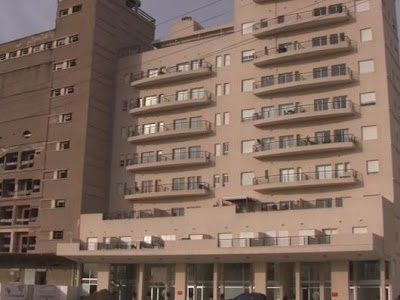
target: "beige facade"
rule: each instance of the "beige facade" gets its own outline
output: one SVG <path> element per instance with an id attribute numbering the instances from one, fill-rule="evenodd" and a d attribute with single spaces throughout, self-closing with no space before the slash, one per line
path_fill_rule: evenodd
<path id="1" fill-rule="evenodd" d="M 1 174 L 3 181 L 2 234 L 9 234 L 13 245 L 17 245 L 22 232 L 37 238 L 34 253 L 57 253 L 57 258 L 77 263 L 76 271 L 71 267 L 72 284 L 81 284 L 85 293 L 108 288 L 122 299 L 230 299 L 245 291 L 266 292 L 268 299 L 325 300 L 350 300 L 395 299 L 400 293 L 399 220 L 398 153 L 399 137 L 398 110 L 399 59 L 394 1 L 361 0 L 341 1 L 316 1 L 236 0 L 233 24 L 206 29 L 187 16 L 171 29 L 171 37 L 153 42 L 154 49 L 146 51 L 154 30 L 152 20 L 139 10 L 130 11 L 118 1 L 84 1 L 79 12 L 73 13 L 77 1 L 63 0 L 59 12 L 56 30 L 0 46 L 0 54 L 8 53 L 1 65 L 4 108 L 11 112 L 3 116 L 0 141 L 8 156 L 3 167 L 13 167 L 18 152 L 17 164 L 30 164 L 23 151 L 35 149 L 35 167 L 28 170 L 5 170 Z M 12 50 L 36 45 L 38 39 L 44 44 L 64 36 L 70 37 L 79 33 L 79 41 L 47 51 L 11 59 Z M 16 218 L 9 225 L 10 207 L 18 215 L 20 204 L 39 209 L 29 211 L 38 219 L 21 228 Z M 27 178 L 32 179 L 32 194 L 17 196 Z M 61 113 L 74 112 L 72 121 L 60 125 Z M 63 241 L 48 240 L 55 231 L 63 231 Z M 67 207 L 55 210 L 56 202 L 64 199 Z M 24 76 L 24 94 L 15 92 Z M 53 72 L 53 62 L 62 62 L 61 70 Z M 10 102 L 23 103 L 21 107 L 8 108 Z M 20 137 L 26 129 L 32 132 L 29 138 Z M 10 178 L 19 182 L 10 193 L 11 184 Z M 77 59 L 77 65 L 69 68 L 71 59 Z M 36 110 L 44 115 L 29 115 Z M 94 26 L 85 26 L 91 19 Z M 33 106 L 32 98 L 40 100 Z"/>

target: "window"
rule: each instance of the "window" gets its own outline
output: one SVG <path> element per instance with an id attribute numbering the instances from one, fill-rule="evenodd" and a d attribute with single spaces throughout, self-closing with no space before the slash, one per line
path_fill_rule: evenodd
<path id="1" fill-rule="evenodd" d="M 76 66 L 77 64 L 77 60 L 75 59 L 70 59 L 72 60 L 67 60 L 67 68 L 71 68 Z"/>
<path id="2" fill-rule="evenodd" d="M 218 112 L 215 116 L 215 125 L 217 126 L 221 126 L 222 124 L 222 115 L 219 113 Z"/>
<path id="3" fill-rule="evenodd" d="M 222 144 L 223 148 L 223 154 L 224 156 L 228 155 L 229 151 L 229 143 L 227 142 L 225 142 Z"/>
<path id="4" fill-rule="evenodd" d="M 189 71 L 191 69 L 191 65 L 190 62 L 187 62 L 178 64 L 177 65 L 176 67 L 178 72 L 182 72 Z"/>
<path id="5" fill-rule="evenodd" d="M 223 67 L 223 57 L 221 56 L 216 56 L 216 67 L 219 68 Z"/>
<path id="6" fill-rule="evenodd" d="M 53 70 L 56 71 L 63 70 L 64 68 L 64 63 L 62 62 L 58 63 L 55 63 L 53 67 Z"/>
<path id="7" fill-rule="evenodd" d="M 327 36 L 320 36 L 322 37 L 318 37 L 312 38 L 312 46 L 314 47 L 323 46 L 327 45 Z"/>
<path id="8" fill-rule="evenodd" d="M 29 48 L 28 48 L 21 49 L 21 53 L 20 51 L 21 56 L 23 56 L 29 54 Z"/>
<path id="9" fill-rule="evenodd" d="M 242 35 L 250 34 L 253 33 L 253 27 L 255 23 L 256 22 L 246 22 L 248 23 L 243 23 L 241 27 L 242 29 Z"/>
<path id="10" fill-rule="evenodd" d="M 314 79 L 326 77 L 328 76 L 328 67 L 321 67 L 317 68 L 314 68 L 313 71 L 313 77 Z"/>
<path id="11" fill-rule="evenodd" d="M 81 11 L 82 7 L 82 5 L 76 5 L 72 7 L 72 13 L 75 13 Z"/>
<path id="12" fill-rule="evenodd" d="M 293 73 L 291 72 L 287 72 L 289 73 L 282 73 L 278 75 L 278 83 L 281 84 L 288 83 L 293 81 Z"/>
<path id="13" fill-rule="evenodd" d="M 346 75 L 346 64 L 339 64 L 337 65 L 333 65 L 331 69 L 332 76 L 337 76 Z"/>
<path id="14" fill-rule="evenodd" d="M 342 4 L 333 4 L 335 5 L 330 5 L 328 8 L 329 14 L 341 13 L 343 12 L 343 8 Z"/>
<path id="15" fill-rule="evenodd" d="M 54 240 L 62 240 L 63 238 L 63 231 L 52 231 L 51 234 L 51 239 Z"/>
<path id="16" fill-rule="evenodd" d="M 16 51 L 11 52 L 9 54 L 9 58 L 11 59 L 12 58 L 16 58 L 18 56 L 18 52 Z"/>
<path id="17" fill-rule="evenodd" d="M 74 86 L 68 86 L 70 87 L 66 87 L 65 90 L 65 95 L 68 95 L 74 93 Z"/>
<path id="18" fill-rule="evenodd" d="M 338 229 L 336 228 L 330 228 L 326 229 L 323 229 L 322 231 L 323 235 L 334 235 L 338 234 Z"/>
<path id="19" fill-rule="evenodd" d="M 361 12 L 368 11 L 370 8 L 370 1 L 368 0 L 356 0 L 355 3 L 355 8 L 356 12 Z"/>
<path id="20" fill-rule="evenodd" d="M 231 86 L 230 88 L 230 83 L 225 83 L 224 86 L 224 95 L 230 95 L 230 90 Z"/>
<path id="21" fill-rule="evenodd" d="M 248 50 L 242 51 L 242 62 L 249 62 L 253 60 L 254 60 L 255 56 L 255 51 L 254 49 L 252 50 Z"/>
<path id="22" fill-rule="evenodd" d="M 243 111 L 242 109 L 241 115 L 242 121 L 250 121 L 254 119 L 255 109 L 244 109 Z"/>
<path id="23" fill-rule="evenodd" d="M 69 9 L 63 9 L 59 11 L 59 17 L 63 17 L 69 15 Z"/>
<path id="24" fill-rule="evenodd" d="M 182 91 L 178 91 L 176 94 L 176 100 L 179 101 L 184 101 L 189 99 L 190 95 L 188 90 L 184 90 Z M 146 97 L 145 100 L 146 106 L 148 106 L 155 105 L 158 101 L 157 95 L 152 97 Z"/>
<path id="25" fill-rule="evenodd" d="M 367 42 L 372 40 L 372 29 L 370 28 L 365 28 L 360 30 L 361 41 L 363 42 Z"/>
<path id="26" fill-rule="evenodd" d="M 184 208 L 172 208 L 171 211 L 171 215 L 174 216 L 184 216 Z"/>
<path id="27" fill-rule="evenodd" d="M 332 166 L 330 165 L 321 165 L 316 167 L 316 178 L 320 180 L 329 179 L 333 178 L 332 177 Z"/>
<path id="28" fill-rule="evenodd" d="M 370 59 L 370 60 L 359 61 L 359 73 L 361 74 L 370 73 L 374 72 L 374 60 Z"/>
<path id="29" fill-rule="evenodd" d="M 220 187 L 221 182 L 220 181 L 220 175 L 216 174 L 213 176 L 213 187 Z"/>
<path id="30" fill-rule="evenodd" d="M 57 208 L 65 208 L 66 206 L 66 201 L 63 199 L 56 199 L 54 202 L 54 207 Z"/>
<path id="31" fill-rule="evenodd" d="M 229 175 L 227 173 L 223 173 L 225 174 L 222 174 L 222 186 L 227 186 L 227 185 L 229 182 Z"/>
<path id="32" fill-rule="evenodd" d="M 355 234 L 364 234 L 368 233 L 368 231 L 367 227 L 353 227 L 352 229 L 352 233 Z"/>
<path id="33" fill-rule="evenodd" d="M 173 178 L 172 181 L 172 190 L 176 190 L 174 191 L 180 190 L 184 190 L 185 188 L 185 178 L 183 177 L 179 178 Z"/>
<path id="34" fill-rule="evenodd" d="M 56 44 L 57 48 L 59 46 L 64 46 L 65 44 L 65 38 L 60 38 L 62 39 L 58 39 L 56 42 Z"/>
<path id="35" fill-rule="evenodd" d="M 70 36 L 69 39 L 69 43 L 74 43 L 79 41 L 79 35 L 72 35 L 74 36 Z"/>
<path id="36" fill-rule="evenodd" d="M 217 84 L 216 87 L 216 96 L 222 96 L 223 94 L 223 88 L 221 84 Z"/>
<path id="37" fill-rule="evenodd" d="M 72 113 L 63 113 L 65 114 L 61 114 L 59 117 L 59 123 L 66 123 L 72 121 Z"/>
<path id="38" fill-rule="evenodd" d="M 376 92 L 365 92 L 360 94 L 360 104 L 363 105 L 372 105 L 376 103 Z"/>
<path id="39" fill-rule="evenodd" d="M 68 176 L 68 170 L 60 170 L 56 171 L 56 179 L 66 179 Z"/>
<path id="40" fill-rule="evenodd" d="M 70 141 L 62 141 L 58 143 L 57 146 L 57 151 L 62 151 L 70 149 Z"/>
<path id="41" fill-rule="evenodd" d="M 193 88 L 192 90 L 191 88 L 190 95 L 191 99 L 201 99 L 205 98 L 206 92 L 205 94 L 204 88 Z"/>
<path id="42" fill-rule="evenodd" d="M 225 56 L 224 54 L 224 65 L 226 66 L 230 66 L 231 64 L 231 56 L 230 54 L 226 54 Z"/>
<path id="43" fill-rule="evenodd" d="M 253 153 L 253 151 L 256 141 L 254 140 L 248 140 L 246 141 L 242 141 L 242 153 L 246 154 L 247 153 Z"/>
<path id="44" fill-rule="evenodd" d="M 222 146 L 219 142 L 218 144 L 215 144 L 214 149 L 214 153 L 216 157 L 217 157 L 221 156 L 222 152 Z"/>
<path id="45" fill-rule="evenodd" d="M 242 92 L 249 92 L 253 91 L 253 88 L 255 80 L 253 79 L 245 79 L 247 80 L 242 80 Z"/>
<path id="46" fill-rule="evenodd" d="M 377 160 L 370 160 L 368 161 L 367 162 L 367 174 L 375 174 L 379 172 L 379 161 Z"/>
<path id="47" fill-rule="evenodd" d="M 23 132 L 22 135 L 24 138 L 30 138 L 32 135 L 33 134 L 29 131 L 27 130 Z"/>
<path id="48" fill-rule="evenodd" d="M 378 137 L 377 126 L 375 125 L 371 125 L 373 126 L 364 126 L 360 129 L 362 129 L 362 138 L 364 141 L 369 140 L 376 140 Z"/>
<path id="49" fill-rule="evenodd" d="M 223 115 L 223 124 L 225 125 L 229 125 L 230 123 L 230 114 L 229 112 L 225 112 Z"/>
<path id="50" fill-rule="evenodd" d="M 6 54 L 4 53 L 2 54 L 0 54 L 0 61 L 6 60 Z"/>
<path id="51" fill-rule="evenodd" d="M 326 12 L 326 7 L 318 7 L 320 8 L 315 8 L 313 11 L 313 15 L 316 16 L 321 16 L 326 15 L 327 11 Z"/>
<path id="52" fill-rule="evenodd" d="M 340 42 L 345 40 L 346 38 L 345 34 L 343 33 L 339 33 L 341 34 L 332 34 L 329 36 L 330 44 L 338 44 Z"/>
<path id="53" fill-rule="evenodd" d="M 255 177 L 255 173 L 253 172 L 242 172 L 241 175 L 241 185 L 244 186 L 248 186 L 253 185 L 253 181 Z"/>

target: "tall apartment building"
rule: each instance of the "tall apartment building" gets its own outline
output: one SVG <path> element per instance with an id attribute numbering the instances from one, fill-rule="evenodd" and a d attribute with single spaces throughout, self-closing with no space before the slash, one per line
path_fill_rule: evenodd
<path id="1" fill-rule="evenodd" d="M 56 257 L 56 244 L 61 241 L 70 242 L 79 238 L 79 219 L 81 213 L 97 213 L 106 211 L 108 194 L 115 85 L 115 75 L 120 48 L 134 52 L 140 46 L 150 45 L 154 37 L 154 20 L 136 7 L 132 1 L 117 0 L 113 1 L 99 0 L 59 0 L 55 29 L 0 45 L 0 163 L 0 282 L 17 281 L 28 284 L 56 284 L 73 285 L 76 280 L 76 264 L 64 258 Z"/>
<path id="2" fill-rule="evenodd" d="M 351 300 L 394 299 L 400 294 L 399 203 L 399 88 L 399 57 L 394 0 L 235 0 L 234 24 L 206 29 L 188 16 L 172 28 L 170 37 L 153 42 L 154 49 L 137 53 L 127 51 L 110 65 L 101 60 L 108 52 L 136 45 L 145 47 L 152 35 L 152 24 L 140 15 L 119 6 L 119 1 L 99 1 L 96 20 L 98 35 L 78 40 L 89 42 L 91 51 L 77 48 L 75 57 L 68 50 L 62 59 L 48 59 L 48 76 L 61 79 L 43 88 L 49 111 L 42 123 L 49 138 L 42 137 L 46 160 L 37 177 L 43 176 L 38 219 L 37 249 L 41 244 L 46 249 L 57 242 L 56 258 L 76 262 L 71 274 L 87 293 L 108 288 L 122 299 L 230 299 L 241 293 L 251 291 L 265 293 L 269 299 L 324 300 Z M 87 68 L 90 93 L 79 97 L 79 76 L 68 76 L 73 69 L 50 72 L 54 63 L 60 61 L 65 69 L 69 59 L 98 55 Z M 91 5 L 84 0 L 80 12 L 57 20 L 67 36 L 89 29 L 83 25 Z M 22 135 L 38 136 L 25 121 L 3 121 L 2 135 L 11 134 L 19 124 Z M 68 124 L 53 125 L 49 120 L 64 120 L 58 115 L 69 112 L 73 108 L 85 113 L 83 119 L 73 117 Z M 11 44 L 1 46 L 0 53 L 8 52 L 1 65 L 15 68 Z M 68 15 L 80 1 L 64 1 L 60 2 L 60 15 L 68 7 Z M 72 239 L 63 231 L 64 242 L 49 240 L 49 231 L 53 237 L 70 226 Z M 59 197 L 66 198 L 68 211 L 55 209 Z M 122 31 L 116 24 L 126 24 L 132 22 L 132 29 Z M 64 152 L 62 142 L 71 139 L 71 149 Z M 111 28 L 119 42 L 106 39 Z M 68 105 L 68 109 L 52 110 L 54 105 Z M 47 98 L 50 90 L 64 97 Z M 8 118 L 17 119 L 8 105 Z M 14 226 L 2 225 L 7 235 Z M 68 175 L 67 180 L 55 180 L 64 174 Z M 80 204 L 72 210 L 70 200 Z M 67 19 L 82 18 L 82 24 Z M 27 112 L 40 108 L 35 104 Z M 59 225 L 65 216 L 66 226 Z M 5 205 L 4 216 L 10 215 Z"/>

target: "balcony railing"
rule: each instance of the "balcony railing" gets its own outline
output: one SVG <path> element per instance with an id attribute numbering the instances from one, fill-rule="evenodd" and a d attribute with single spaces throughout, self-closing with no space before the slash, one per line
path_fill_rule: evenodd
<path id="1" fill-rule="evenodd" d="M 349 17 L 350 13 L 347 7 L 341 4 L 326 6 L 324 11 L 318 11 L 314 9 L 312 10 L 294 13 L 286 15 L 282 15 L 272 19 L 264 19 L 253 25 L 253 29 L 255 37 L 260 37 L 281 32 L 282 31 L 289 31 L 298 30 L 316 25 L 323 25 L 335 22 L 338 22 Z"/>
<path id="2" fill-rule="evenodd" d="M 154 185 L 149 185 L 140 187 L 132 188 L 127 188 L 124 195 L 131 195 L 144 194 L 153 193 L 176 192 L 199 191 L 209 190 L 209 184 L 204 182 L 196 182 L 190 183 L 190 182 L 184 183 L 177 183 L 165 185 L 164 184 Z"/>
<path id="3" fill-rule="evenodd" d="M 333 115 L 331 116 L 341 115 L 342 112 L 347 113 L 354 113 L 354 106 L 353 102 L 349 100 L 340 99 L 329 102 L 328 101 L 322 102 L 317 102 L 313 104 L 307 105 L 296 105 L 279 108 L 256 113 L 251 117 L 242 119 L 243 122 L 252 121 L 256 121 L 257 125 L 261 126 L 266 125 L 277 122 L 281 119 L 287 121 L 290 119 L 294 119 L 298 118 L 302 121 L 303 114 L 306 119 L 312 119 L 317 117 L 320 115 L 322 116 L 320 117 Z"/>
<path id="4" fill-rule="evenodd" d="M 107 243 L 80 243 L 80 250 L 85 251 L 94 251 L 99 250 L 97 251 L 108 250 L 123 250 L 146 249 L 164 249 L 164 243 L 161 239 L 150 243 L 142 241 L 133 241 L 131 242 L 119 241 Z"/>
<path id="5" fill-rule="evenodd" d="M 200 76 L 211 74 L 212 70 L 212 64 L 202 61 L 196 61 L 196 63 L 178 64 L 174 66 L 151 70 L 146 71 L 142 71 L 139 73 L 131 76 L 131 86 L 139 87 L 156 84 L 157 83 L 161 84 L 170 82 L 181 79 L 188 79 Z"/>
<path id="6" fill-rule="evenodd" d="M 355 170 L 349 169 L 351 170 L 339 170 L 319 171 L 315 172 L 293 173 L 276 175 L 264 177 L 257 177 L 253 179 L 253 185 L 258 186 L 256 185 L 275 184 L 275 183 L 288 184 L 298 182 L 305 182 L 313 180 L 319 180 L 321 181 L 335 179 L 354 178 L 358 178 L 358 174 Z"/>
<path id="7" fill-rule="evenodd" d="M 288 246 L 286 247 L 295 246 L 320 245 L 324 245 L 331 244 L 331 236 L 327 235 L 319 235 L 315 236 L 300 236 L 278 237 L 247 238 L 220 239 L 218 241 L 218 247 L 222 248 L 251 247 L 265 247 Z"/>
<path id="8" fill-rule="evenodd" d="M 175 217 L 179 217 L 184 216 L 184 212 L 182 210 L 178 213 L 174 213 L 170 210 L 152 209 L 150 210 L 141 210 L 125 212 L 118 212 L 110 213 L 106 215 L 103 215 L 103 220 L 113 220 L 134 219 L 141 219 L 154 218 Z"/>
<path id="9" fill-rule="evenodd" d="M 347 142 L 355 143 L 355 137 L 351 134 L 340 134 L 338 135 L 329 135 L 318 137 L 313 137 L 297 138 L 280 140 L 267 143 L 257 144 L 253 147 L 253 151 L 256 152 L 268 151 L 278 149 L 285 149 L 301 147 L 320 145 L 326 144 L 343 143 L 349 143 Z"/>
<path id="10" fill-rule="evenodd" d="M 139 99 L 137 102 L 130 105 L 130 112 L 133 113 L 138 110 L 145 112 L 147 109 L 152 111 L 158 108 L 162 109 L 166 109 L 170 107 L 173 108 L 180 105 L 185 106 L 191 103 L 195 104 L 198 103 L 203 103 L 204 101 L 211 100 L 212 96 L 211 92 L 205 91 L 199 91 L 197 92 L 188 92 L 187 94 L 181 95 L 180 94 L 166 95 L 161 97 L 157 97 L 155 101 L 149 101 L 149 103 L 146 103 L 145 99 Z"/>
<path id="11" fill-rule="evenodd" d="M 294 42 L 290 44 L 284 44 L 276 48 L 272 48 L 268 49 L 267 47 L 262 51 L 257 51 L 254 55 L 254 64 L 258 66 L 262 66 L 274 63 L 289 61 L 297 59 L 302 59 L 314 56 L 319 56 L 323 54 L 335 53 L 340 51 L 351 50 L 352 41 L 346 36 L 342 36 L 338 35 L 337 38 L 331 38 L 327 35 L 324 40 L 311 40 L 303 42 Z"/>
<path id="12" fill-rule="evenodd" d="M 130 137 L 145 136 L 155 134 L 174 132 L 178 132 L 191 130 L 195 131 L 204 129 L 205 130 L 211 130 L 211 123 L 205 120 L 197 120 L 195 121 L 189 121 L 170 124 L 164 124 L 157 126 L 156 125 L 147 128 L 142 126 L 138 129 L 132 131 L 129 135 Z"/>
<path id="13" fill-rule="evenodd" d="M 329 67 L 321 68 L 316 68 L 311 72 L 306 72 L 302 73 L 298 71 L 276 75 L 266 76 L 260 81 L 254 83 L 254 94 L 261 96 L 262 95 L 280 92 L 288 92 L 308 88 L 312 88 L 332 85 L 337 84 L 342 84 L 353 80 L 353 73 L 350 68 L 343 66 L 328 68 Z"/>
<path id="14" fill-rule="evenodd" d="M 135 155 L 134 159 L 126 161 L 128 166 L 133 165 L 152 164 L 156 163 L 160 163 L 172 161 L 195 160 L 203 159 L 210 160 L 211 156 L 210 152 L 206 151 L 189 151 L 187 152 L 183 152 L 168 154 L 158 154 L 160 155 L 155 154 L 150 156 L 145 156 Z"/>

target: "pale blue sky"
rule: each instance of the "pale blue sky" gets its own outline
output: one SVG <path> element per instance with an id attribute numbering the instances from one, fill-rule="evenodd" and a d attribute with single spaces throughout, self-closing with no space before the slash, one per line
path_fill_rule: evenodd
<path id="1" fill-rule="evenodd" d="M 57 0 L 0 0 L 0 43 L 2 43 L 36 33 L 50 29 L 54 27 L 54 19 L 56 14 Z M 207 4 L 215 2 L 215 0 L 142 0 L 142 8 L 151 15 L 156 18 L 159 23 L 179 15 Z M 209 26 L 226 23 L 231 21 L 233 4 L 234 0 L 219 0 L 221 1 L 204 9 L 195 12 L 191 14 L 195 18 L 200 21 L 227 12 L 227 14 L 209 21 L 203 25 Z M 163 37 L 168 34 L 170 26 L 180 18 L 174 20 L 160 25 L 157 31 L 157 37 Z"/>

